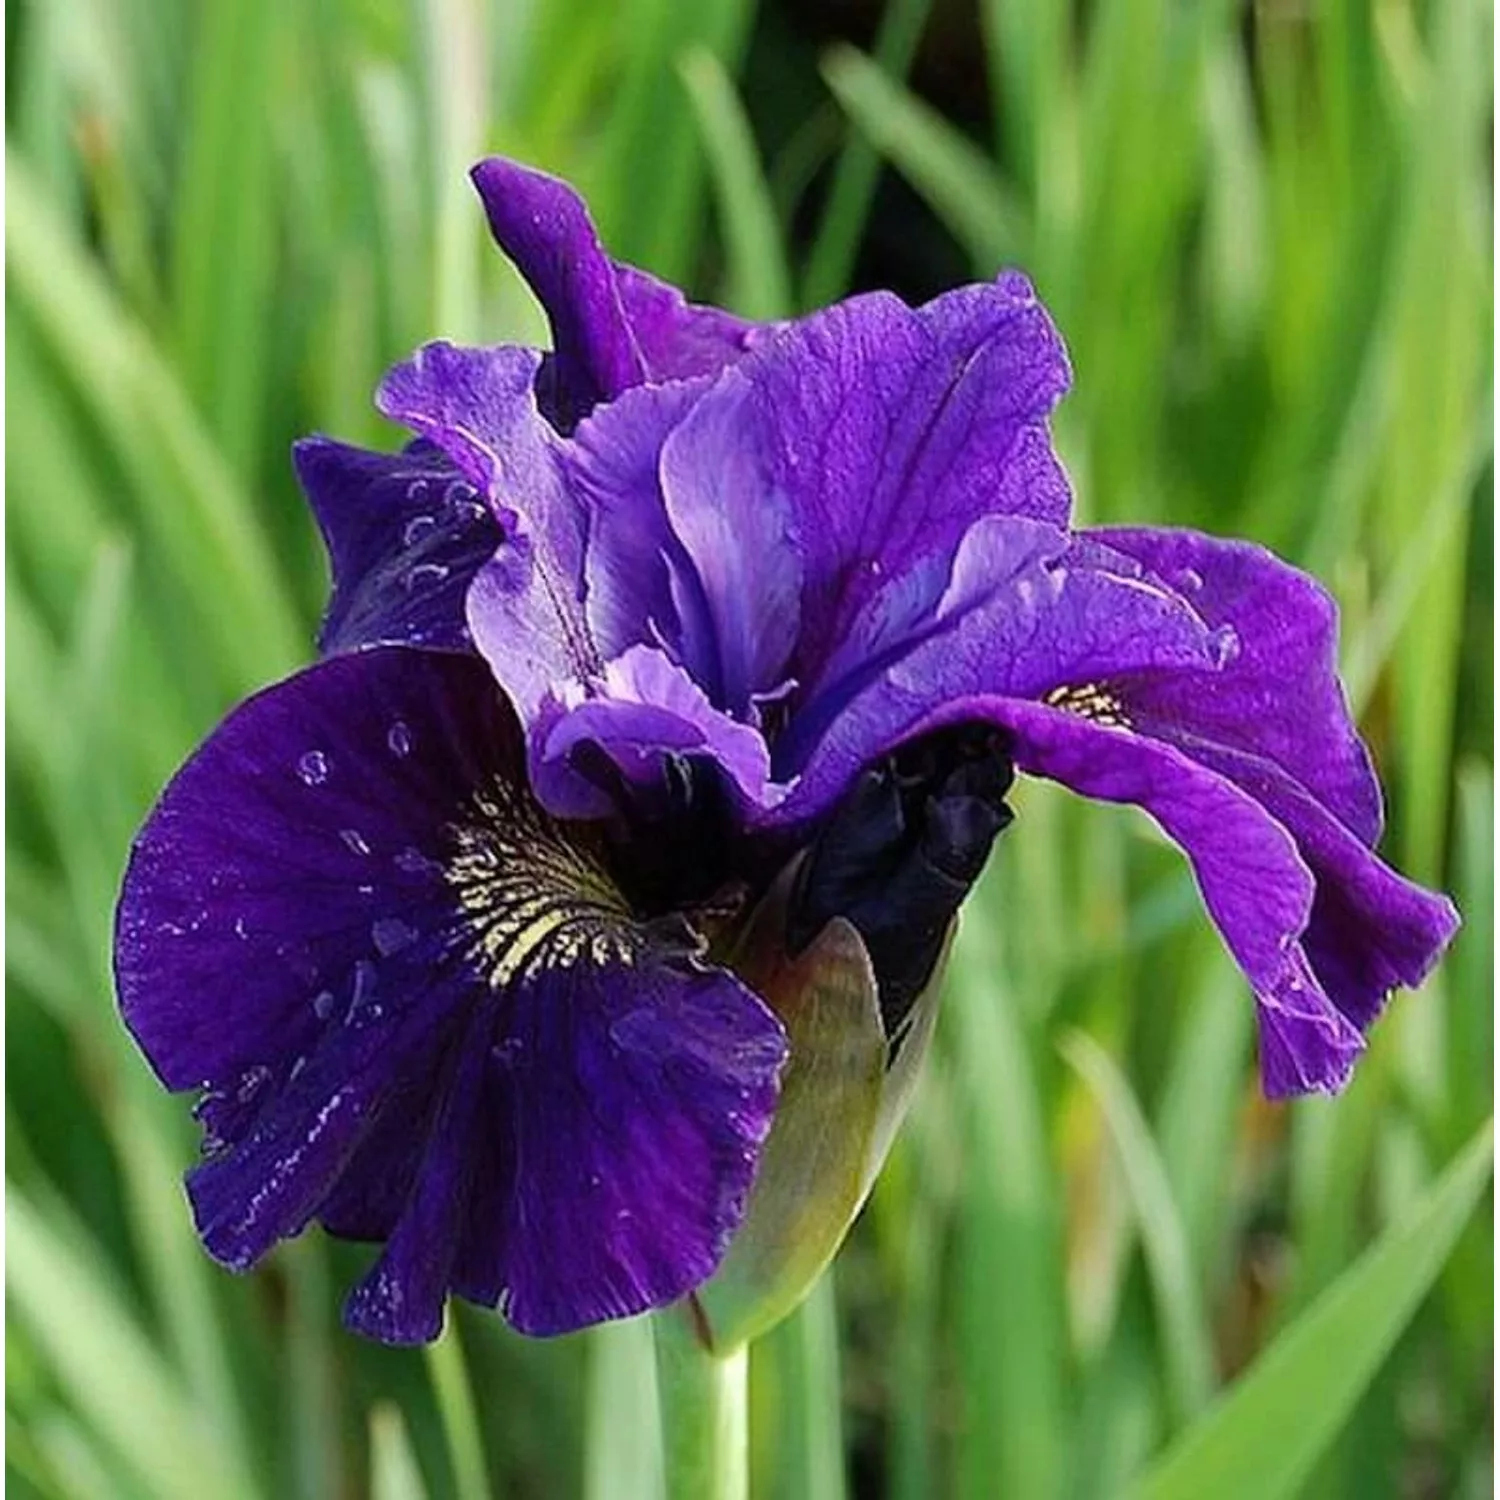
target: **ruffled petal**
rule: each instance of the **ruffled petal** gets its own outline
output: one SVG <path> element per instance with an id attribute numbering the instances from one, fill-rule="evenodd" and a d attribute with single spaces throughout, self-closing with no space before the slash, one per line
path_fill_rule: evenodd
<path id="1" fill-rule="evenodd" d="M 778 780 L 794 784 L 791 793 L 766 819 L 767 825 L 801 827 L 814 823 L 839 799 L 861 770 L 910 738 L 917 725 L 950 701 L 982 693 L 1037 701 L 1130 670 L 1178 671 L 1213 676 L 1223 660 L 1225 639 L 1171 590 L 1113 570 L 1079 551 L 1068 534 L 1051 525 L 1019 517 L 991 516 L 978 521 L 965 534 L 951 558 L 929 558 L 870 597 L 813 693 L 801 701 L 774 749 L 773 766 Z"/>
<path id="2" fill-rule="evenodd" d="M 1024 277 L 1010 274 L 993 283 L 953 292 L 915 311 L 884 292 L 858 297 L 786 326 L 735 369 L 749 383 L 749 395 L 724 382 L 704 401 L 701 421 L 715 402 L 734 403 L 733 421 L 722 424 L 740 456 L 734 460 L 723 443 L 711 449 L 713 462 L 759 472 L 759 493 L 788 507 L 802 560 L 801 644 L 792 674 L 806 682 L 816 675 L 830 645 L 842 640 L 862 607 L 887 581 L 929 554 L 950 555 L 971 523 L 982 515 L 1008 514 L 1065 526 L 1071 502 L 1066 478 L 1051 449 L 1046 421 L 1070 379 L 1062 342 Z M 712 489 L 714 474 L 700 471 L 699 482 Z"/>
<path id="3" fill-rule="evenodd" d="M 231 715 L 170 784 L 135 845 L 117 916 L 116 973 L 125 1021 L 169 1088 L 203 1088 L 207 1158 L 190 1176 L 190 1197 L 207 1248 L 240 1269 L 317 1217 L 335 1231 L 384 1237 L 386 1250 L 348 1306 L 352 1325 L 393 1342 L 433 1337 L 448 1290 L 482 1291 L 531 1332 L 554 1332 L 673 1300 L 711 1272 L 738 1220 L 774 1106 L 785 1041 L 775 1017 L 741 984 L 637 926 L 599 859 L 539 811 L 524 788 L 519 730 L 481 662 L 466 656 L 385 647 L 333 658 L 252 699 Z"/>
<path id="4" fill-rule="evenodd" d="M 467 623 L 476 647 L 490 662 L 502 686 L 529 723 L 553 683 L 585 679 L 603 668 L 583 614 L 586 514 L 559 471 L 559 439 L 538 413 L 533 384 L 539 358 L 534 351 L 511 348 L 473 349 L 440 342 L 425 346 L 409 361 L 393 368 L 382 383 L 376 401 L 384 415 L 407 425 L 438 446 L 478 490 L 506 530 L 505 540 L 476 576 L 466 602 Z"/>
<path id="5" fill-rule="evenodd" d="M 379 454 L 317 436 L 298 442 L 293 449 L 296 472 L 320 526 L 331 562 L 333 592 L 319 635 L 319 650 L 328 655 L 374 644 L 406 644 L 457 650 L 470 646 L 463 605 L 471 581 L 502 540 L 502 530 L 474 487 L 437 447 L 420 439 L 398 455 Z"/>
<path id="6" fill-rule="evenodd" d="M 1204 741 L 1273 762 L 1368 847 L 1378 842 L 1382 823 L 1381 794 L 1368 753 L 1355 728 L 1337 672 L 1337 606 L 1319 582 L 1252 543 L 1216 538 L 1191 530 L 1110 528 L 1085 533 L 1135 560 L 1189 600 L 1209 624 L 1234 629 L 1238 650 L 1205 692 L 1198 681 L 1179 677 L 1139 678 L 1125 686 L 1139 728 L 1194 753 Z"/>
<path id="7" fill-rule="evenodd" d="M 1317 891 L 1316 877 L 1290 834 L 1251 794 L 1172 747 L 1061 709 L 1009 699 L 979 697 L 949 703 L 916 728 L 920 736 L 955 723 L 986 722 L 1008 731 L 1017 770 L 1054 780 L 1089 798 L 1138 806 L 1151 815 L 1190 859 L 1206 908 L 1256 995 L 1263 1088 L 1272 1099 L 1315 1090 L 1334 1092 L 1344 1086 L 1365 1043 L 1359 1029 L 1331 999 L 1312 963 L 1305 943 Z"/>
<path id="8" fill-rule="evenodd" d="M 792 501 L 783 489 L 765 487 L 762 464 L 739 440 L 752 394 L 749 382 L 733 371 L 726 373 L 665 439 L 660 458 L 661 490 L 671 528 L 692 565 L 680 585 L 693 599 L 682 614 L 701 620 L 704 640 L 695 654 L 705 665 L 703 679 L 717 703 L 732 713 L 749 718 L 756 696 L 774 691 L 782 681 L 799 633 L 803 561 L 793 537 Z"/>
<path id="9" fill-rule="evenodd" d="M 481 162 L 471 173 L 495 238 L 536 293 L 550 320 L 555 351 L 539 383 L 539 399 L 547 417 L 567 432 L 597 403 L 611 399 L 633 386 L 713 373 L 741 356 L 755 326 L 715 308 L 690 305 L 676 289 L 607 257 L 583 200 L 566 182 L 499 157 Z"/>
<path id="10" fill-rule="evenodd" d="M 607 665 L 592 695 L 571 703 L 554 701 L 544 710 L 532 739 L 531 781 L 539 800 L 558 817 L 597 818 L 629 805 L 645 817 L 670 816 L 673 778 L 669 763 L 700 760 L 717 767 L 738 806 L 760 808 L 774 805 L 782 791 L 770 783 L 770 755 L 760 731 L 717 710 L 690 675 L 657 648 L 634 647 Z M 601 776 L 600 756 L 607 760 L 610 775 Z M 583 746 L 595 753 L 580 757 Z"/>
<path id="11" fill-rule="evenodd" d="M 1240 669 L 1246 650 L 1241 631 L 1212 614 L 1207 619 L 1152 571 L 1094 538 L 1073 539 L 1035 522 L 992 517 L 970 528 L 949 570 L 928 563 L 873 596 L 815 696 L 800 707 L 777 746 L 772 766 L 792 791 L 760 821 L 766 829 L 814 826 L 867 766 L 941 727 L 973 721 L 992 723 L 1014 737 L 1016 767 L 1062 781 L 1086 795 L 1144 806 L 1189 853 L 1211 914 L 1257 993 L 1265 1086 L 1271 1094 L 1341 1087 L 1384 996 L 1394 984 L 1418 984 L 1451 936 L 1456 920 L 1450 904 L 1397 877 L 1297 780 L 1267 758 L 1177 733 L 1157 732 L 1137 687 L 1165 685 L 1184 703 L 1212 703 L 1218 681 Z"/>
<path id="12" fill-rule="evenodd" d="M 665 643 L 695 676 L 711 666 L 712 636 L 692 579 L 692 564 L 668 517 L 662 493 L 662 454 L 665 441 L 703 393 L 704 381 L 635 388 L 583 420 L 559 453 L 566 484 L 588 515 L 583 605 L 589 629 L 602 657 L 615 657 L 638 643 Z"/>
<path id="13" fill-rule="evenodd" d="M 1415 988 L 1422 983 L 1458 929 L 1459 918 L 1452 901 L 1403 878 L 1372 853 L 1346 823 L 1317 801 L 1302 783 L 1263 757 L 1198 743 L 1186 750 L 1194 759 L 1244 788 L 1291 834 L 1317 882 L 1317 893 L 1305 938 L 1307 956 L 1333 1003 L 1363 1032 L 1374 1022 L 1391 992 L 1398 987 Z"/>

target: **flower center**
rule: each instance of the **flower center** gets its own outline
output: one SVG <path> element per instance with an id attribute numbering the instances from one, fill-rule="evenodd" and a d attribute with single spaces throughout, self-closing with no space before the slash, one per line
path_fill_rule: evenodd
<path id="1" fill-rule="evenodd" d="M 445 879 L 454 890 L 472 937 L 468 955 L 495 989 L 550 969 L 566 969 L 579 964 L 632 966 L 645 943 L 624 898 L 596 857 L 570 840 L 526 793 L 497 780 L 490 789 L 474 796 L 471 820 L 453 826 L 454 851 L 445 864 Z"/>
<path id="2" fill-rule="evenodd" d="M 1093 682 L 1076 685 L 1060 686 L 1047 693 L 1042 701 L 1046 704 L 1107 727 L 1130 729 L 1134 726 L 1119 697 Z"/>

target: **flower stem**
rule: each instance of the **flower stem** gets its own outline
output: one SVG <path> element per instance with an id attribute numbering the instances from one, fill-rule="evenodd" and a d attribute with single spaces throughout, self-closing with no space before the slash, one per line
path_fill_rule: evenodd
<path id="1" fill-rule="evenodd" d="M 748 1500 L 748 1349 L 743 1347 L 724 1357 L 711 1353 L 701 1335 L 693 1299 L 655 1314 L 654 1322 L 666 1500 Z"/>

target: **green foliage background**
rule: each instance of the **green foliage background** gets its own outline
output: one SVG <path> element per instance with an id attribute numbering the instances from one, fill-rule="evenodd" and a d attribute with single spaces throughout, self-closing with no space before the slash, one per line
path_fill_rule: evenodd
<path id="1" fill-rule="evenodd" d="M 1468 925 L 1426 993 L 1399 999 L 1348 1094 L 1274 1109 L 1256 1101 L 1250 998 L 1209 931 L 1184 864 L 1144 821 L 1029 785 L 967 918 L 927 1079 L 891 1164 L 829 1281 L 752 1359 L 756 1497 L 1476 1497 L 1490 1492 L 1492 1233 L 1489 1220 L 1493 930 L 1490 10 L 1477 0 L 980 2 L 976 8 L 994 118 L 959 126 L 905 85 L 919 35 L 975 24 L 971 6 L 892 0 L 869 50 L 817 49 L 777 10 L 745 0 L 11 0 L 7 5 L 7 796 L 7 1479 L 21 1498 L 653 1496 L 658 1461 L 648 1332 L 639 1324 L 536 1344 L 465 1308 L 428 1355 L 364 1346 L 338 1331 L 337 1299 L 367 1252 L 310 1236 L 237 1281 L 197 1250 L 177 1183 L 194 1150 L 185 1101 L 163 1098 L 115 1021 L 108 960 L 112 900 L 131 834 L 173 766 L 234 700 L 307 660 L 325 576 L 286 450 L 306 430 L 390 445 L 368 402 L 378 372 L 427 337 L 538 341 L 543 326 L 514 274 L 486 244 L 464 169 L 489 149 L 548 166 L 583 186 L 615 251 L 755 316 L 778 316 L 844 293 L 883 236 L 929 279 L 1018 264 L 1033 275 L 1070 342 L 1078 380 L 1056 426 L 1087 519 L 1184 523 L 1261 539 L 1319 573 L 1342 599 L 1346 679 L 1390 792 L 1388 852 L 1408 873 L 1455 891 Z"/>

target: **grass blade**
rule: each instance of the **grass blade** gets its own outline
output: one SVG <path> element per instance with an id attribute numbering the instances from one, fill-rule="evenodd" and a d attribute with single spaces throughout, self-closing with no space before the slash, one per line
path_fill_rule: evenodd
<path id="1" fill-rule="evenodd" d="M 791 315 L 792 297 L 781 232 L 750 127 L 734 86 L 717 57 L 699 45 L 686 53 L 677 66 L 696 114 L 716 194 L 729 263 L 728 305 L 748 318 L 770 321 Z"/>
<path id="2" fill-rule="evenodd" d="M 1210 1399 L 1214 1382 L 1212 1342 L 1186 1235 L 1162 1158 L 1127 1080 L 1109 1055 L 1086 1035 L 1074 1031 L 1059 1042 L 1061 1052 L 1086 1083 L 1100 1107 L 1117 1150 L 1133 1204 L 1155 1299 L 1169 1401 L 1177 1423 L 1188 1422 Z"/>
<path id="3" fill-rule="evenodd" d="M 990 275 L 1003 263 L 1025 264 L 1030 238 L 1024 209 L 1012 198 L 990 161 L 952 125 L 889 78 L 874 62 L 851 47 L 834 48 L 823 64 L 824 76 L 841 105 L 872 145 L 906 177 L 968 252 L 978 274 Z"/>
<path id="4" fill-rule="evenodd" d="M 802 305 L 815 310 L 847 292 L 860 240 L 877 184 L 880 156 L 874 142 L 859 132 L 848 140 L 840 154 L 802 282 Z M 931 0 L 891 0 L 885 9 L 874 47 L 874 63 L 884 77 L 895 81 L 906 78 L 931 9 Z"/>
<path id="5" fill-rule="evenodd" d="M 1297 1322 L 1286 1330 L 1227 1395 L 1128 1491 L 1128 1500 L 1198 1500 L 1209 1494 L 1220 1500 L 1290 1500 L 1333 1440 L 1432 1285 L 1491 1176 L 1493 1151 L 1493 1124 L 1486 1124 L 1436 1183 L 1410 1218 L 1388 1231 Z"/>

